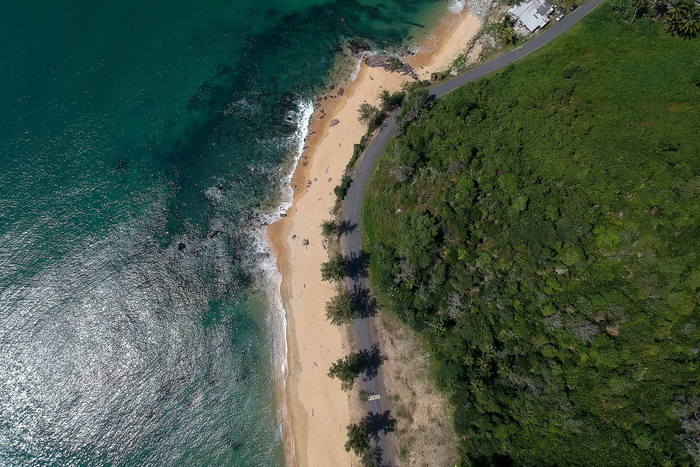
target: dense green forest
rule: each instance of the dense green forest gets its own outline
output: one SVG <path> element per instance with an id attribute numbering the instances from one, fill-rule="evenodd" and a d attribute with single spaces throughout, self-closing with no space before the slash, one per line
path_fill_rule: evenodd
<path id="1" fill-rule="evenodd" d="M 438 385 L 450 397 L 464 465 L 608 465 L 612 466 L 689 465 L 700 460 L 700 103 L 700 40 L 683 40 L 665 33 L 663 22 L 646 17 L 624 23 L 611 5 L 604 4 L 552 45 L 491 77 L 466 86 L 424 110 L 387 148 L 375 170 L 363 211 L 363 227 L 369 249 L 372 279 L 384 304 L 425 337 Z"/>

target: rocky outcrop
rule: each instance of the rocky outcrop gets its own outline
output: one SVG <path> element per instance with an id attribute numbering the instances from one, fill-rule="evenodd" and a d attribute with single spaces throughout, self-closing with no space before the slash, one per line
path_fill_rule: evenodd
<path id="1" fill-rule="evenodd" d="M 362 40 L 356 39 L 347 41 L 347 46 L 350 51 L 352 55 L 359 56 L 364 52 L 370 51 L 371 49 L 370 45 L 366 42 Z"/>
<path id="2" fill-rule="evenodd" d="M 400 58 L 384 55 L 374 55 L 366 58 L 365 62 L 368 67 L 382 68 L 390 72 L 394 72 L 409 76 L 418 81 L 418 76 L 410 65 L 406 64 Z"/>

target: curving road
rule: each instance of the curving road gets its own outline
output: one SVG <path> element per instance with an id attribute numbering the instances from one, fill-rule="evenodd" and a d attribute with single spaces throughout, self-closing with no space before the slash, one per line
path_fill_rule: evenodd
<path id="1" fill-rule="evenodd" d="M 539 35 L 517 48 L 461 75 L 449 81 L 439 84 L 431 89 L 431 97 L 436 98 L 441 97 L 465 84 L 476 80 L 503 68 L 547 44 L 579 21 L 605 0 L 589 0 L 576 10 L 568 14 L 560 21 L 553 24 Z M 360 254 L 362 250 L 360 229 L 361 211 L 363 196 L 373 167 L 379 155 L 388 141 L 394 136 L 399 128 L 391 116 L 362 156 L 353 175 L 353 180 L 344 202 L 343 221 L 357 227 L 347 235 L 343 245 L 345 255 Z M 363 389 L 369 394 L 377 394 L 380 398 L 366 402 L 368 411 L 376 413 L 383 413 L 389 404 L 382 403 L 386 395 L 384 388 L 381 370 L 375 378 L 363 382 Z M 360 318 L 354 321 L 358 350 L 369 350 L 376 341 L 373 318 Z M 380 436 L 379 444 L 383 452 L 384 463 L 391 465 L 395 464 L 396 456 L 390 438 Z M 369 284 L 366 278 L 348 279 L 348 284 L 351 290 L 355 287 L 369 289 Z"/>

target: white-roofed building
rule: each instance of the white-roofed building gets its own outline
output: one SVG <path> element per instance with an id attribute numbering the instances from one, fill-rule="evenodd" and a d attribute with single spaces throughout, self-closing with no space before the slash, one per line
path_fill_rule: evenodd
<path id="1" fill-rule="evenodd" d="M 522 24 L 531 32 L 535 31 L 539 27 L 545 26 L 549 21 L 549 14 L 554 10 L 554 6 L 546 0 L 532 0 L 532 1 L 521 3 L 512 7 L 509 12 L 512 16 L 517 17 Z"/>

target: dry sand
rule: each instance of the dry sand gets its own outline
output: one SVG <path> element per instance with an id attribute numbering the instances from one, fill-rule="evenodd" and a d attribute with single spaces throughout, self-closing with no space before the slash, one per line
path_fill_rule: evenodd
<path id="1" fill-rule="evenodd" d="M 285 218 L 269 226 L 268 235 L 282 278 L 281 293 L 287 321 L 288 366 L 284 396 L 288 418 L 283 424 L 287 464 L 303 466 L 336 466 L 351 465 L 356 462 L 355 455 L 345 452 L 346 426 L 360 417 L 358 408 L 351 410 L 356 391 L 348 394 L 341 390 L 339 381 L 328 378 L 327 373 L 332 363 L 352 351 L 349 332 L 330 325 L 325 318 L 325 305 L 335 293 L 333 285 L 321 281 L 320 265 L 329 258 L 318 227 L 324 219 L 328 219 L 335 200 L 333 189 L 338 183 L 352 154 L 354 144 L 358 143 L 366 128 L 357 121 L 359 104 L 366 102 L 377 105 L 381 90 L 397 91 L 408 78 L 376 68 L 368 68 L 363 64 L 356 79 L 345 87 L 341 97 L 336 87 L 315 111 L 309 130 L 306 148 L 293 177 L 294 201 Z M 473 16 L 463 11 L 461 15 L 449 14 L 434 33 L 408 61 L 423 78 L 448 66 L 450 61 L 463 52 L 469 40 L 479 29 L 481 23 Z M 330 127 L 334 119 L 340 122 Z"/>
<path id="2" fill-rule="evenodd" d="M 465 11 L 461 14 L 449 14 L 440 23 L 433 34 L 424 41 L 415 55 L 406 60 L 416 71 L 420 79 L 430 79 L 430 73 L 445 70 L 450 66 L 455 58 L 464 52 L 470 39 L 477 33 L 481 25 L 479 19 Z"/>

